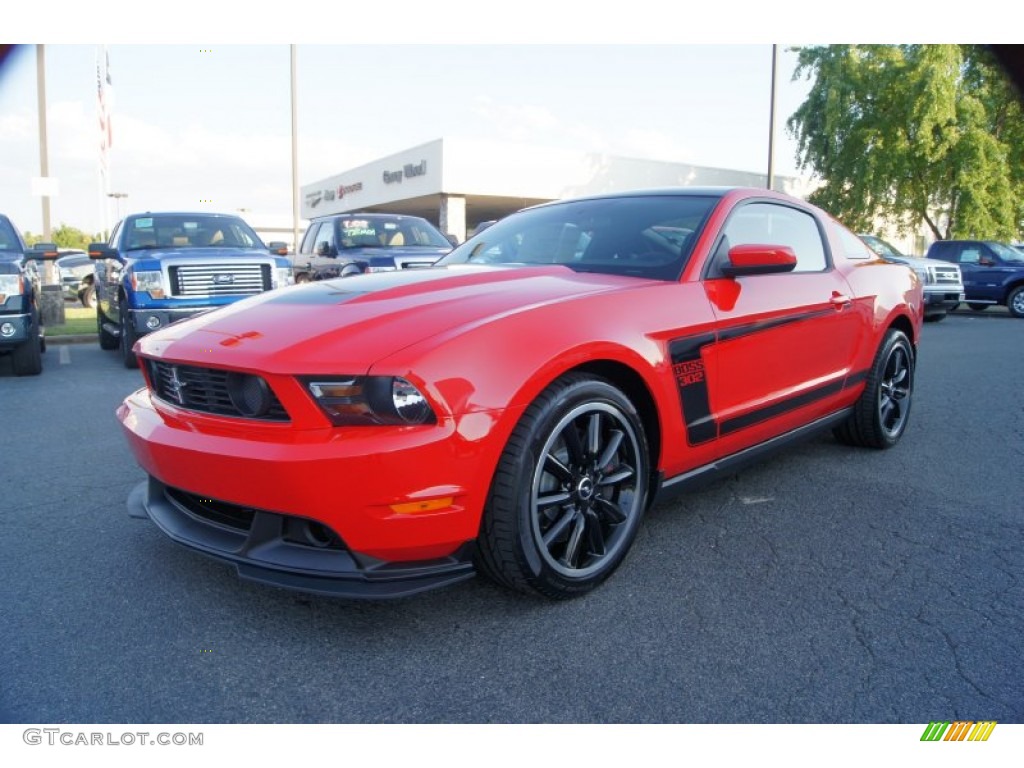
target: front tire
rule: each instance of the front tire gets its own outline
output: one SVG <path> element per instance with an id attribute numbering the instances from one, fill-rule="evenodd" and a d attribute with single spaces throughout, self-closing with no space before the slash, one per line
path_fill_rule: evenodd
<path id="1" fill-rule="evenodd" d="M 1017 318 L 1024 318 L 1024 286 L 1017 286 L 1009 295 L 1007 301 L 1007 306 L 1011 315 Z"/>
<path id="2" fill-rule="evenodd" d="M 138 337 L 131 319 L 128 315 L 126 311 L 122 308 L 119 315 L 120 323 L 120 329 L 119 342 L 121 357 L 125 368 L 132 369 L 137 369 L 140 365 L 134 352 L 132 351 Z"/>
<path id="3" fill-rule="evenodd" d="M 570 598 L 589 591 L 607 579 L 621 563 L 633 542 L 647 502 L 649 455 L 644 430 L 635 408 L 622 392 L 603 379 L 571 373 L 555 381 L 529 406 L 509 439 L 495 472 L 479 535 L 477 565 L 484 574 L 508 588 L 558 599 Z"/>
<path id="4" fill-rule="evenodd" d="M 104 324 L 104 317 L 98 305 L 97 306 L 97 334 L 100 347 L 104 350 L 113 350 L 118 348 L 119 341 L 117 337 L 105 329 Z"/>
<path id="5" fill-rule="evenodd" d="M 91 284 L 87 284 L 82 287 L 78 293 L 78 296 L 81 303 L 85 308 L 95 308 L 97 305 L 95 294 L 95 286 Z"/>
<path id="6" fill-rule="evenodd" d="M 972 310 L 976 312 L 982 312 L 986 310 L 990 305 L 986 303 L 976 303 L 968 302 L 968 307 Z"/>
<path id="7" fill-rule="evenodd" d="M 898 442 L 907 426 L 912 398 L 915 361 L 914 350 L 908 338 L 902 331 L 893 328 L 888 331 L 876 354 L 865 388 L 848 420 L 833 431 L 838 441 L 851 445 L 881 449 L 891 448 Z"/>
<path id="8" fill-rule="evenodd" d="M 33 337 L 14 349 L 11 354 L 13 371 L 16 376 L 39 375 L 42 371 L 42 343 L 41 339 Z"/>

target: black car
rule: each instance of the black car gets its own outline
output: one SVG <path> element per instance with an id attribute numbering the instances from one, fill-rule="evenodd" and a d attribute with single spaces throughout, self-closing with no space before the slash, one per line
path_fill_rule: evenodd
<path id="1" fill-rule="evenodd" d="M 1005 305 L 1014 317 L 1024 318 L 1024 253 L 1006 244 L 995 241 L 965 240 L 946 240 L 933 243 L 927 253 L 927 258 L 957 263 L 962 273 L 966 301 L 971 310 L 982 311 L 993 305 Z"/>
<path id="2" fill-rule="evenodd" d="M 36 375 L 42 372 L 42 354 L 45 350 L 45 341 L 38 303 L 41 283 L 38 264 L 39 259 L 56 257 L 56 247 L 48 244 L 31 249 L 27 247 L 18 230 L 5 215 L 0 214 L 0 354 L 11 354 L 14 374 L 19 375 Z"/>
<path id="3" fill-rule="evenodd" d="M 453 248 L 453 243 L 426 219 L 407 215 L 371 213 L 344 213 L 312 219 L 294 259 L 295 282 L 304 282 L 369 273 L 430 266 Z"/>

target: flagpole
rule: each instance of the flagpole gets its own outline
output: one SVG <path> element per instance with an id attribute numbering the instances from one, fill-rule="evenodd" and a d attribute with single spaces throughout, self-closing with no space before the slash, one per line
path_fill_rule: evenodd
<path id="1" fill-rule="evenodd" d="M 106 173 L 103 143 L 101 139 L 97 161 L 97 185 L 98 203 L 101 225 L 104 239 L 108 238 L 110 233 L 109 216 L 109 201 L 106 195 Z M 102 47 L 97 46 L 95 59 L 97 90 L 97 112 L 98 126 L 102 135 L 105 119 L 103 114 L 102 85 L 102 78 L 100 62 Z"/>

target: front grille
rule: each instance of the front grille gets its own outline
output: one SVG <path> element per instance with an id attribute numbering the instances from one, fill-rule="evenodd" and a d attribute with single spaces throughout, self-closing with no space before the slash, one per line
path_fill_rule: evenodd
<path id="1" fill-rule="evenodd" d="M 935 267 L 935 279 L 937 284 L 961 284 L 961 278 L 959 272 L 956 268 Z"/>
<path id="2" fill-rule="evenodd" d="M 276 396 L 262 378 L 249 374 L 240 374 L 224 370 L 174 364 L 156 360 L 146 360 L 154 393 L 159 398 L 176 406 L 205 413 L 243 418 L 276 421 L 290 421 L 289 416 Z M 259 392 L 265 393 L 265 402 L 254 407 L 239 395 L 239 384 L 246 381 L 260 383 Z"/>
<path id="3" fill-rule="evenodd" d="M 271 266 L 267 264 L 251 263 L 221 263 L 170 266 L 168 270 L 172 295 L 181 297 L 210 296 L 253 295 L 272 288 Z"/>

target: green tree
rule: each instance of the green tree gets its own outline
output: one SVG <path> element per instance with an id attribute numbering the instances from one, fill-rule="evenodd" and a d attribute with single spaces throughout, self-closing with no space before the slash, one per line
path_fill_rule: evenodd
<path id="1" fill-rule="evenodd" d="M 926 225 L 936 239 L 963 238 L 1017 239 L 1021 234 L 1024 209 L 1024 117 L 1018 95 L 984 47 L 961 45 L 837 45 L 798 48 L 798 66 L 793 78 L 814 78 L 808 97 L 786 124 L 798 143 L 797 161 L 822 183 L 809 198 L 855 230 L 871 231 L 880 218 L 904 232 Z"/>
<path id="2" fill-rule="evenodd" d="M 107 239 L 100 234 L 91 235 L 77 228 L 61 223 L 58 227 L 52 230 L 50 240 L 60 248 L 87 250 L 90 243 L 103 241 Z M 24 237 L 26 244 L 32 246 L 45 240 L 42 235 L 25 232 Z"/>

